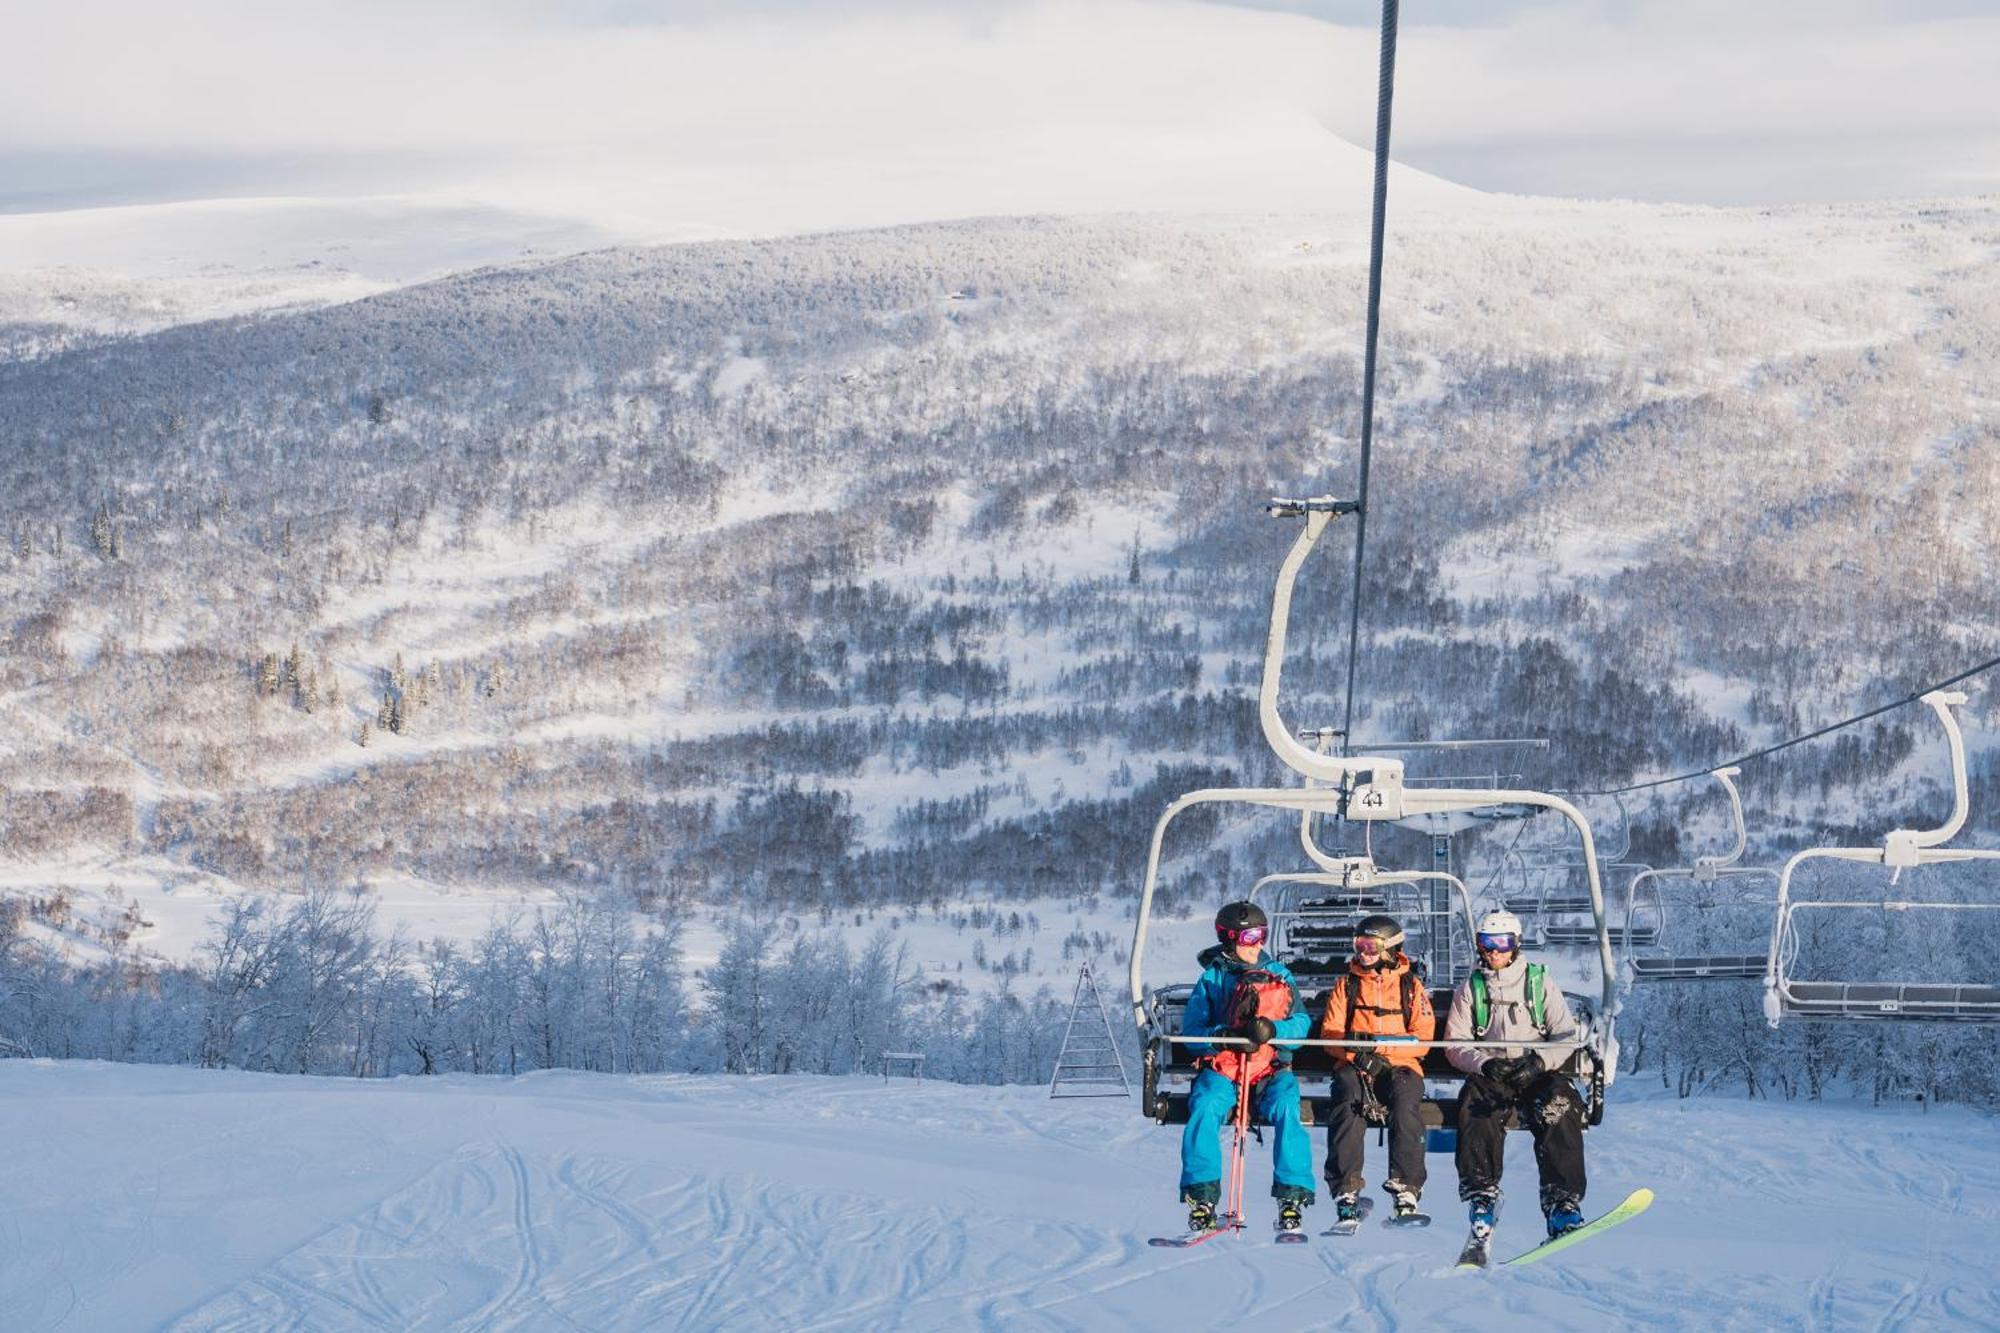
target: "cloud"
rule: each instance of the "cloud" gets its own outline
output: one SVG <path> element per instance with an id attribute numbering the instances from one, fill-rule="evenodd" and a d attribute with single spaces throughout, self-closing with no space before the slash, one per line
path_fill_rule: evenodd
<path id="1" fill-rule="evenodd" d="M 1760 6 L 1644 5 L 1618 23 L 1590 19 L 1587 6 L 1535 10 L 1498 29 L 1419 29 L 1413 36 L 1407 70 L 1407 127 L 1417 141 L 1456 141 L 1587 135 L 1756 137 L 1989 132 L 2000 129 L 1990 78 L 2000 66 L 2000 17 L 1958 18 L 1920 22 L 1788 22 Z"/>
<path id="2" fill-rule="evenodd" d="M 907 0 L 860 6 L 797 0 L 507 0 L 477 6 L 466 0 L 178 0 L 69 0 L 63 5 L 9 6 L 0 41 L 15 59 L 0 92 L 0 153 L 15 161 L 228 159 L 266 164 L 340 161 L 345 189 L 376 160 L 383 188 L 408 188 L 416 162 L 422 183 L 546 208 L 553 198 L 741 232 L 994 211 L 1321 208 L 1362 203 L 1365 166 L 1332 135 L 1371 142 L 1375 32 L 1310 16 L 1352 17 L 1351 0 L 1278 0 L 1252 7 L 1137 0 Z M 1427 25 L 1407 9 L 1397 102 L 1397 148 L 1406 161 L 1450 163 L 1484 188 L 1543 189 L 1562 145 L 1609 146 L 1679 145 L 1659 161 L 1663 179 L 1701 184 L 1700 142 L 1741 165 L 1790 141 L 1956 144 L 1958 180 L 1979 174 L 1965 144 L 2000 135 L 1988 77 L 2000 63 L 2000 19 L 1959 12 L 1963 0 L 1925 0 L 1917 22 L 1883 0 L 1741 6 L 1698 0 L 1536 4 L 1426 10 L 1461 21 Z"/>
<path id="3" fill-rule="evenodd" d="M 479 13 L 451 4 L 274 5 L 192 0 L 171 8 L 81 0 L 9 21 L 13 46 L 34 53 L 0 94 L 0 153 L 232 155 L 274 161 L 295 153 L 345 161 L 374 152 L 403 164 L 426 163 L 428 184 L 526 208 L 579 208 L 632 223 L 703 221 L 720 234 L 1030 211 L 1320 209 L 1365 203 L 1366 159 L 1310 113 L 1341 31 L 1306 19 L 1205 6 L 1098 0 L 951 7 L 922 4 L 863 9 L 772 6 L 719 16 L 703 8 L 600 9 L 559 18 L 525 3 Z"/>
<path id="4" fill-rule="evenodd" d="M 8 47 L 29 57 L 0 92 L 0 131 L 17 146 L 224 148 L 242 151 L 479 148 L 670 141 L 677 151 L 735 152 L 747 143 L 783 155 L 856 132 L 877 143 L 926 143 L 1022 121 L 1185 118 L 1220 104 L 1302 100 L 1314 74 L 1309 58 L 1272 40 L 1273 27 L 1313 28 L 1297 20 L 1147 3 L 1049 3 L 985 7 L 771 8 L 723 17 L 654 19 L 641 24 L 555 22 L 526 5 L 479 12 L 440 3 L 411 6 L 187 0 L 170 7 L 116 0 L 79 0 L 9 19 Z"/>

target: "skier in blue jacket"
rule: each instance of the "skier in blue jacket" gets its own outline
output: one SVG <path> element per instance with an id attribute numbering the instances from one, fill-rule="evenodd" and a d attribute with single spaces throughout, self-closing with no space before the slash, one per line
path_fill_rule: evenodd
<path id="1" fill-rule="evenodd" d="M 1284 1043 L 1308 1037 L 1311 1025 L 1290 972 L 1282 961 L 1262 958 L 1269 927 L 1265 913 L 1252 902 L 1226 904 L 1214 919 L 1218 943 L 1198 956 L 1204 970 L 1190 996 L 1181 1022 L 1184 1036 L 1242 1036 L 1252 1047 L 1192 1045 L 1201 1067 L 1191 1091 L 1181 1149 L 1180 1197 L 1189 1207 L 1190 1230 L 1209 1230 L 1216 1226 L 1223 1163 L 1219 1135 L 1237 1108 L 1239 1078 L 1249 1079 L 1252 1113 L 1274 1127 L 1274 1196 L 1279 1202 L 1279 1230 L 1298 1230 L 1304 1209 L 1315 1201 L 1309 1137 L 1300 1120 L 1299 1086 L 1285 1056 L 1296 1047 Z M 1239 983 L 1251 973 L 1269 974 L 1255 995 L 1237 995 Z"/>

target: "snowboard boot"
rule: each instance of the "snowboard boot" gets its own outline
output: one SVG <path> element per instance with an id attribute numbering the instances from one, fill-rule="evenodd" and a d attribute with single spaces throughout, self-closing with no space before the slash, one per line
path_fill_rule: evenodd
<path id="1" fill-rule="evenodd" d="M 1496 1193 L 1481 1191 L 1468 1196 L 1468 1217 L 1474 1235 L 1490 1234 L 1497 1222 L 1498 1197 Z"/>
<path id="2" fill-rule="evenodd" d="M 1219 1223 L 1215 1205 L 1212 1201 L 1202 1200 L 1189 1201 L 1188 1228 L 1192 1232 L 1201 1232 L 1215 1229 Z"/>
<path id="3" fill-rule="evenodd" d="M 1278 1231 L 1299 1231 L 1302 1227 L 1303 1203 L 1298 1198 L 1288 1198 L 1280 1201 L 1276 1226 Z"/>
<path id="4" fill-rule="evenodd" d="M 1552 1240 L 1583 1225 L 1585 1220 L 1581 1211 L 1580 1201 L 1565 1194 L 1551 1197 L 1545 1209 L 1548 1237 Z"/>
<path id="5" fill-rule="evenodd" d="M 1358 1223 L 1362 1218 L 1359 1196 L 1352 1192 L 1339 1194 L 1335 1199 L 1337 1221 Z"/>

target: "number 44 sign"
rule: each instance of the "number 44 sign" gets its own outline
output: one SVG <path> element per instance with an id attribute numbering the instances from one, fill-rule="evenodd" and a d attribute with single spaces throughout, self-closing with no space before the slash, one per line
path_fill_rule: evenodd
<path id="1" fill-rule="evenodd" d="M 1353 789 L 1348 802 L 1348 814 L 1350 818 L 1369 820 L 1390 820 L 1402 818 L 1404 814 L 1402 786 L 1398 776 L 1378 773 L 1357 775 L 1361 779 Z"/>

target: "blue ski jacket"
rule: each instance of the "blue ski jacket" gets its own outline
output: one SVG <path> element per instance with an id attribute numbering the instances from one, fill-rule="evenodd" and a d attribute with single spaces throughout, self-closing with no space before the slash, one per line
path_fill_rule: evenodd
<path id="1" fill-rule="evenodd" d="M 1272 1044 L 1284 1050 L 1296 1050 L 1296 1045 L 1286 1045 L 1285 1039 L 1300 1040 L 1309 1036 L 1312 1024 L 1311 1017 L 1305 1010 L 1295 981 L 1286 964 L 1266 954 L 1255 966 L 1243 963 L 1225 945 L 1217 944 L 1203 951 L 1197 959 L 1205 967 L 1188 1000 L 1181 1026 L 1182 1035 L 1195 1036 L 1229 1035 L 1220 1021 L 1229 1011 L 1229 1000 L 1241 975 L 1253 969 L 1269 972 L 1285 980 L 1291 988 L 1291 1015 L 1274 1023 L 1276 1038 Z M 1216 1054 L 1217 1048 L 1202 1044 L 1190 1044 L 1186 1049 L 1196 1056 Z"/>

